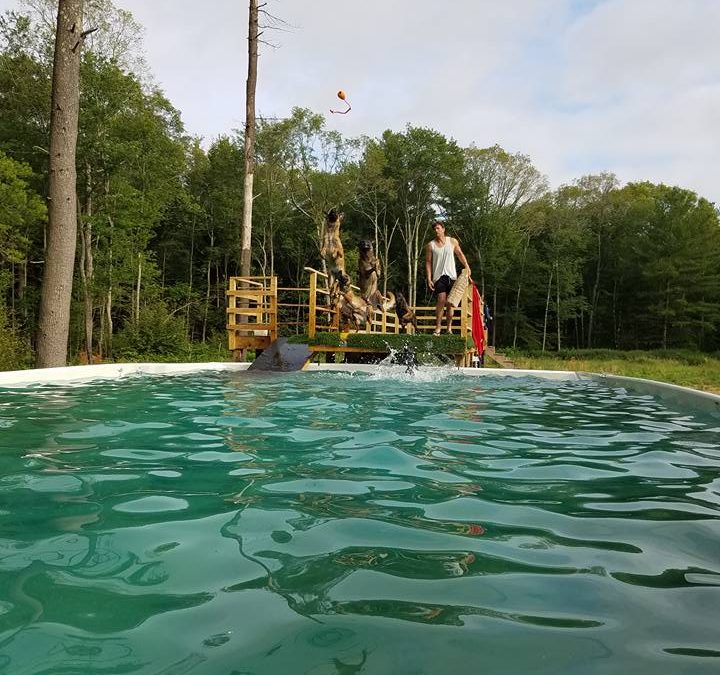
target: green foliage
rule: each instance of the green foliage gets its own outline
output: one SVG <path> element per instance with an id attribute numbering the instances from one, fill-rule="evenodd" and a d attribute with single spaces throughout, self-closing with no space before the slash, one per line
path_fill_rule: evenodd
<path id="1" fill-rule="evenodd" d="M 407 347 L 419 353 L 444 354 L 460 354 L 464 352 L 467 343 L 461 336 L 444 334 L 437 336 L 426 335 L 368 334 L 352 333 L 347 336 L 347 347 L 360 347 L 377 350 L 382 352 Z"/>
<path id="2" fill-rule="evenodd" d="M 309 338 L 307 334 L 299 334 L 288 337 L 288 343 L 295 344 L 304 344 L 322 346 L 345 346 L 345 342 L 342 338 L 339 333 L 329 332 L 317 332 L 313 338 Z"/>
<path id="3" fill-rule="evenodd" d="M 559 354 L 527 353 L 520 350 L 510 353 L 517 367 L 522 368 L 557 370 L 568 370 L 612 374 L 649 379 L 720 393 L 720 360 L 717 354 L 711 355 L 684 350 L 621 351 L 609 350 L 582 350 L 564 351 Z"/>
<path id="4" fill-rule="evenodd" d="M 29 166 L 15 161 L 0 151 L 0 264 L 10 262 L 18 263 L 25 259 L 30 245 L 30 235 L 36 232 L 46 216 L 46 208 L 40 197 L 28 186 L 32 172 Z"/>
<path id="5" fill-rule="evenodd" d="M 570 361 L 587 360 L 591 361 L 618 360 L 631 362 L 674 361 L 688 365 L 699 366 L 708 363 L 711 358 L 708 354 L 691 350 L 676 349 L 666 350 L 623 350 L 601 349 L 566 349 L 552 353 L 552 358 L 561 361 Z M 534 359 L 546 356 L 541 350 L 509 349 L 502 352 L 511 359 L 524 358 Z"/>
<path id="6" fill-rule="evenodd" d="M 31 351 L 24 342 L 19 334 L 9 326 L 7 320 L 4 308 L 0 305 L 0 371 L 20 369 L 31 367 L 33 360 Z"/>
<path id="7" fill-rule="evenodd" d="M 186 334 L 184 321 L 176 315 L 172 315 L 163 304 L 156 304 L 142 309 L 137 323 L 129 323 L 115 338 L 113 345 L 113 355 L 115 360 L 120 361 L 126 360 L 135 361 L 147 356 L 176 357 L 189 351 L 190 347 Z"/>

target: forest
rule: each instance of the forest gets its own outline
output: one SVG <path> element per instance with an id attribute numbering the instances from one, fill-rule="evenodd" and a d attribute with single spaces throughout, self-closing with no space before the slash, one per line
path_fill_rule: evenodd
<path id="1" fill-rule="evenodd" d="M 296 107 L 283 118 L 258 119 L 255 143 L 252 274 L 278 276 L 280 286 L 307 287 L 306 266 L 320 268 L 320 242 L 328 209 L 344 211 L 343 235 L 350 276 L 355 277 L 358 241 L 371 238 L 383 265 L 383 290 L 403 291 L 412 306 L 432 304 L 424 278 L 424 246 L 432 237 L 431 222 L 441 216 L 450 234 L 460 240 L 483 298 L 492 310 L 491 345 L 554 351 L 570 348 L 647 349 L 687 348 L 709 352 L 720 350 L 720 228 L 718 208 L 706 198 L 680 186 L 638 182 L 622 185 L 612 173 L 585 175 L 554 190 L 528 156 L 488 144 L 462 146 L 440 130 L 411 126 L 372 137 L 350 138 L 328 129 L 322 113 Z M 184 130 L 181 113 L 154 83 L 143 60 L 140 28 L 131 14 L 104 0 L 88 3 L 88 23 L 99 28 L 87 40 L 82 58 L 77 170 L 78 235 L 69 348 L 71 361 L 150 359 L 196 359 L 225 350 L 225 294 L 229 277 L 239 273 L 243 190 L 243 133 L 236 130 L 205 142 Z M 0 370 L 32 366 L 46 244 L 49 128 L 55 2 L 31 0 L 21 12 L 5 12 L 0 18 Z"/>

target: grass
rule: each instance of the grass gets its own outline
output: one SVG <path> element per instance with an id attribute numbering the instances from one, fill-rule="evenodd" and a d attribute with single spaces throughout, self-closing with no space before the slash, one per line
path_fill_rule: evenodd
<path id="1" fill-rule="evenodd" d="M 720 394 L 720 359 L 717 354 L 710 355 L 687 350 L 649 351 L 573 350 L 556 353 L 527 352 L 508 350 L 498 350 L 514 361 L 516 367 L 526 369 L 567 370 L 612 374 L 656 380 Z"/>

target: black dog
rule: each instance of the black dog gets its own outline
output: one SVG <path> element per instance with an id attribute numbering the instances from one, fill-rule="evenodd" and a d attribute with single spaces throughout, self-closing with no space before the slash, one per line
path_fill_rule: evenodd
<path id="1" fill-rule="evenodd" d="M 410 308 L 403 294 L 398 292 L 395 298 L 395 311 L 400 323 L 401 329 L 405 329 L 406 332 L 410 332 L 409 327 L 411 324 L 413 328 L 413 334 L 417 332 L 417 319 L 415 313 Z"/>

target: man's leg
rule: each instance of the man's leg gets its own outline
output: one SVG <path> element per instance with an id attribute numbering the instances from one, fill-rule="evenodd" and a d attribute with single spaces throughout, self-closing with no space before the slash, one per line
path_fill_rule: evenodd
<path id="1" fill-rule="evenodd" d="M 446 307 L 446 318 L 447 332 L 450 333 L 452 332 L 452 322 L 455 308 L 447 302 Z"/>
<path id="2" fill-rule="evenodd" d="M 435 332 L 437 333 L 441 332 L 442 318 L 446 303 L 447 297 L 447 293 L 443 292 L 438 294 L 437 298 L 436 311 L 436 323 Z"/>

